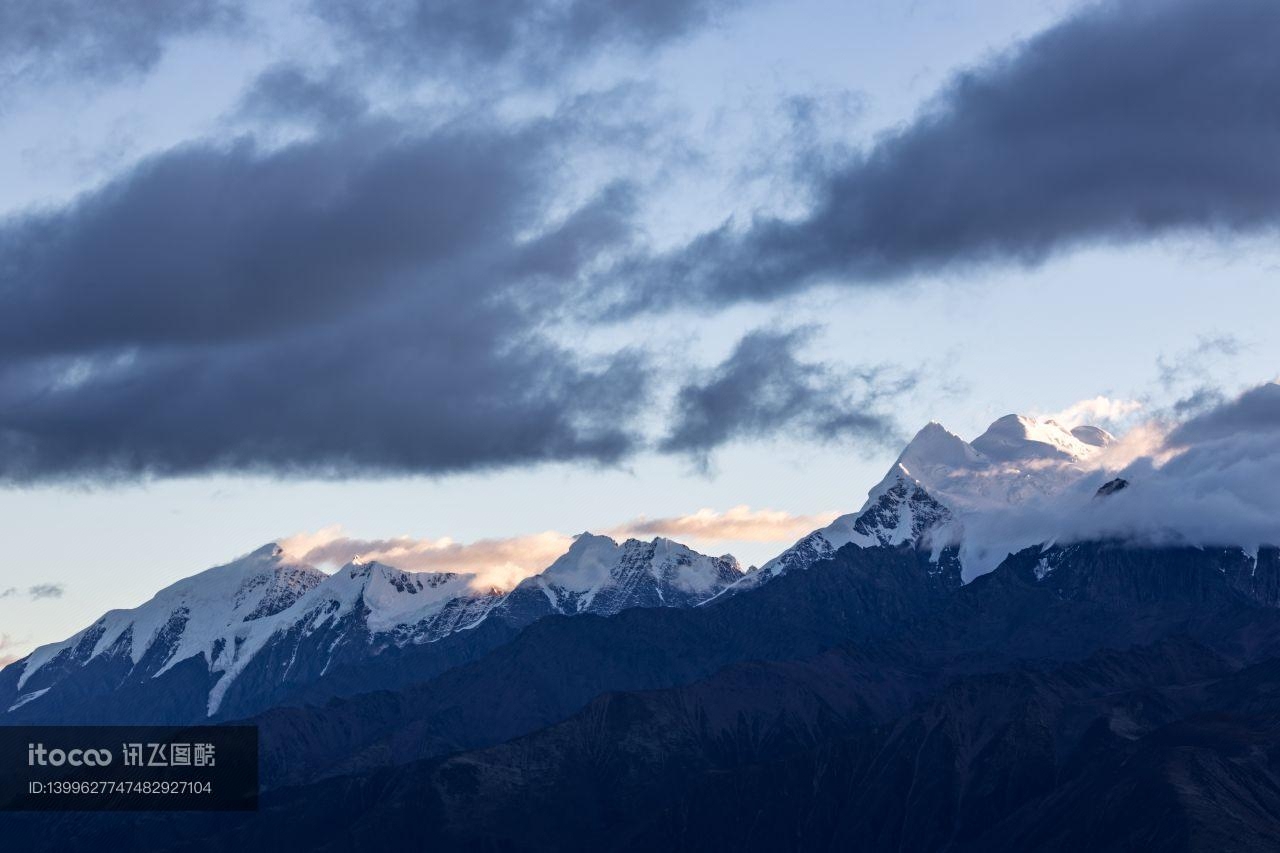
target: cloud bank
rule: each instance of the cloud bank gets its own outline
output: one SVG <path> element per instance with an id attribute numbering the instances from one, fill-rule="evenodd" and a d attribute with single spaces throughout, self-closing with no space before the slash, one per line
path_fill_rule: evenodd
<path id="1" fill-rule="evenodd" d="M 540 290 L 555 300 L 554 274 L 571 275 L 619 239 L 629 210 L 626 187 L 612 186 L 564 214 L 549 212 L 548 186 L 561 173 L 556 152 L 581 130 L 570 116 L 519 124 L 457 123 L 426 134 L 369 125 L 267 151 L 249 141 L 188 146 L 156 157 L 66 209 L 23 216 L 0 224 L 0 481 L 21 482 L 63 478 L 161 476 L 236 470 L 338 477 L 350 473 L 435 473 L 556 460 L 611 462 L 633 451 L 638 441 L 629 416 L 646 401 L 648 374 L 641 354 L 625 351 L 598 358 L 579 357 L 540 332 L 543 317 L 519 303 Z"/>
<path id="2" fill-rule="evenodd" d="M 810 177 L 814 205 L 807 214 L 791 220 L 761 215 L 742 225 L 731 220 L 668 254 L 635 257 L 613 272 L 608 298 L 616 311 L 637 311 L 695 301 L 708 304 L 770 299 L 823 283 L 864 286 L 991 263 L 1032 265 L 1079 245 L 1132 242 L 1188 233 L 1270 233 L 1280 225 L 1280 51 L 1280 6 L 1268 0 L 1111 0 L 1093 4 L 985 65 L 957 74 L 914 121 L 885 135 L 867 151 L 834 167 L 819 167 Z"/>
<path id="3" fill-rule="evenodd" d="M 586 92 L 570 71 L 583 60 L 652 50 L 716 24 L 737 1 L 502 0 L 497 7 L 454 0 L 316 0 L 309 7 L 340 48 L 307 66 L 276 64 L 253 81 L 223 134 L 243 120 L 263 133 L 191 142 L 153 156 L 66 204 L 0 219 L 0 484 L 248 473 L 316 477 L 433 475 L 560 462 L 612 465 L 651 448 L 708 464 L 708 454 L 728 442 L 784 438 L 882 447 L 899 439 L 889 403 L 912 388 L 913 376 L 890 368 L 847 368 L 803 355 L 805 331 L 748 331 L 721 365 L 664 377 L 641 348 L 585 353 L 578 339 L 633 311 L 698 309 L 785 296 L 825 282 L 864 286 L 993 262 L 1031 264 L 1079 245 L 1145 240 L 1181 233 L 1265 233 L 1280 223 L 1280 6 L 1266 0 L 1094 3 L 989 63 L 956 75 L 919 116 L 854 156 L 839 149 L 799 158 L 812 207 L 802 216 L 731 221 L 666 253 L 645 248 L 646 194 L 655 178 L 639 167 L 668 121 L 616 91 Z M 235 2 L 101 3 L 20 0 L 0 10 L 0 56 L 8 68 L 109 75 L 150 69 L 171 39 L 246 22 Z M 439 113 L 378 90 L 388 71 L 447 96 Z M 483 68 L 500 69 L 523 95 L 508 102 L 470 85 Z M 644 418 L 668 402 L 669 421 L 655 426 Z M 273 135 L 280 124 L 304 124 L 307 134 Z M 1204 394 L 1187 398 L 1184 413 L 1213 403 Z M 793 119 L 802 138 L 811 114 L 801 108 Z"/>
<path id="4" fill-rule="evenodd" d="M 1115 398 L 1100 395 L 1096 397 L 1078 401 L 1064 409 L 1046 416 L 1069 429 L 1086 424 L 1113 424 L 1120 423 L 1142 411 L 1144 404 L 1137 400 Z"/>
<path id="5" fill-rule="evenodd" d="M 408 571 L 443 571 L 475 574 L 474 587 L 510 589 L 521 580 L 542 571 L 568 550 L 575 536 L 553 531 L 515 537 L 483 539 L 464 544 L 447 537 L 427 539 L 404 536 L 384 539 L 354 538 L 337 525 L 316 531 L 296 534 L 278 542 L 290 559 L 332 570 L 355 559 L 374 560 Z M 705 543 L 737 541 L 789 543 L 801 535 L 830 522 L 837 514 L 797 515 L 770 509 L 754 510 L 743 504 L 720 513 L 707 507 L 689 515 L 654 518 L 639 517 L 600 532 L 616 539 L 665 537 Z"/>

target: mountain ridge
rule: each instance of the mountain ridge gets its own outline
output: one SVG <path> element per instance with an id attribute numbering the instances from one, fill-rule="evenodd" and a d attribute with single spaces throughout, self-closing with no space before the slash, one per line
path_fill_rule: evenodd
<path id="1" fill-rule="evenodd" d="M 247 671 L 262 688 L 322 679 L 334 665 L 354 664 L 388 648 L 430 644 L 463 631 L 472 631 L 492 615 L 518 627 L 552 614 L 615 613 L 632 606 L 693 606 L 737 578 L 742 571 L 733 557 L 709 557 L 668 539 L 614 541 L 608 537 L 584 534 L 550 567 L 506 592 L 475 587 L 475 574 L 444 572 L 407 572 L 376 561 L 354 561 L 327 575 L 312 567 L 291 561 L 276 543 L 269 543 L 239 559 L 180 580 L 135 609 L 110 612 L 67 640 L 44 646 L 0 671 L 0 710 L 36 719 L 44 707 L 58 699 L 58 675 L 74 677 L 76 668 L 94 664 L 92 683 L 141 685 L 186 661 L 182 687 L 157 685 L 155 689 L 205 692 L 206 715 L 216 715 L 228 693 L 236 697 L 240 714 L 253 709 L 255 700 L 236 684 Z M 229 586 L 247 583 L 262 593 L 241 611 L 242 592 Z M 495 642 L 510 633 L 497 629 L 491 633 Z"/>

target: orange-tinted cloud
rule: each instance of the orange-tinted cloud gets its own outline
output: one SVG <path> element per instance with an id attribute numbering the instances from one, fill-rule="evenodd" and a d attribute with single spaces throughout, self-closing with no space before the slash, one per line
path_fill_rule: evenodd
<path id="1" fill-rule="evenodd" d="M 408 571 L 449 571 L 475 574 L 477 588 L 510 588 L 525 578 L 541 572 L 568 549 L 574 537 L 555 531 L 462 543 L 449 538 L 422 539 L 405 536 L 381 539 L 363 539 L 350 536 L 338 525 L 311 532 L 300 533 L 281 540 L 279 544 L 293 560 L 333 569 L 354 559 L 375 560 Z M 689 515 L 655 518 L 639 517 L 601 532 L 618 539 L 664 537 L 695 543 L 734 541 L 789 543 L 835 518 L 837 512 L 803 515 L 742 505 L 720 512 L 705 508 Z"/>
<path id="2" fill-rule="evenodd" d="M 366 560 L 376 560 L 407 571 L 449 571 L 477 574 L 475 586 L 509 588 L 524 578 L 542 571 L 569 547 L 573 537 L 553 531 L 507 538 L 479 540 L 464 544 L 446 537 L 438 539 L 416 539 L 408 536 L 383 539 L 363 539 L 350 537 L 337 525 L 312 533 L 301 533 L 280 541 L 280 546 L 294 559 L 315 565 L 333 567 L 342 565 L 357 557 Z"/>
<path id="3" fill-rule="evenodd" d="M 829 524 L 839 513 L 831 512 L 809 515 L 797 515 L 767 508 L 755 510 L 746 505 L 738 505 L 720 513 L 706 507 L 692 514 L 650 519 L 642 516 L 605 532 L 616 537 L 650 538 L 654 536 L 705 541 L 735 540 L 740 541 L 789 543 L 815 529 Z"/>

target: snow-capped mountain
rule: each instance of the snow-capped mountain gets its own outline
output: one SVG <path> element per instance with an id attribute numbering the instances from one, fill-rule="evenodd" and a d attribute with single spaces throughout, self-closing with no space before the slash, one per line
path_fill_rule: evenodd
<path id="1" fill-rule="evenodd" d="M 553 613 L 564 614 L 591 613 L 608 616 L 630 607 L 693 606 L 712 597 L 743 576 L 738 560 L 729 555 L 714 557 L 701 554 L 677 542 L 660 537 L 648 542 L 630 539 L 620 544 L 608 537 L 584 533 L 577 537 L 567 552 L 542 573 L 521 582 L 498 607 L 503 612 L 523 620 Z"/>
<path id="2" fill-rule="evenodd" d="M 1038 420 L 1025 416 L 1009 415 L 996 420 L 982 435 L 967 443 L 935 422 L 925 427 L 906 448 L 895 466 L 960 516 L 998 509 L 1037 498 L 1058 496 L 1091 470 L 1087 462 L 1115 440 L 1106 430 L 1085 425 L 1069 431 L 1052 420 Z"/>
<path id="3" fill-rule="evenodd" d="M 128 685 L 131 690 L 162 689 L 184 697 L 174 717 L 187 713 L 197 698 L 204 714 L 216 714 L 230 698 L 234 708 L 255 708 L 258 696 L 283 685 L 307 685 L 340 666 L 359 665 L 387 649 L 428 644 L 477 626 L 492 616 L 518 628 L 546 615 L 590 613 L 609 616 L 629 607 L 688 607 L 708 599 L 742 576 L 735 558 L 705 556 L 669 539 L 618 543 L 608 537 L 582 534 L 556 563 L 507 592 L 478 584 L 475 574 L 445 572 L 406 572 L 378 562 L 351 562 L 329 576 L 313 567 L 292 563 L 276 544 L 268 545 L 236 561 L 179 581 L 136 609 L 110 612 L 69 640 L 41 647 L 0 673 L 0 714 L 34 703 L 56 702 L 67 687 L 78 696 L 111 685 Z"/>
<path id="4" fill-rule="evenodd" d="M 10 668 L 17 673 L 15 706 L 26 704 L 46 694 L 59 680 L 92 664 L 111 671 L 116 679 L 156 678 L 189 658 L 201 656 L 215 669 L 233 657 L 243 640 L 265 624 L 270 624 L 325 580 L 326 575 L 313 567 L 291 563 L 273 543 L 230 563 L 210 569 L 172 584 L 136 609 L 110 611 L 82 631 L 64 641 L 40 647 Z"/>
<path id="5" fill-rule="evenodd" d="M 910 545 L 929 549 L 938 574 L 959 578 L 961 557 L 957 547 L 962 543 L 966 518 L 1037 498 L 1059 495 L 1088 471 L 1083 464 L 1115 440 L 1109 433 L 1095 426 L 1079 426 L 1069 430 L 1051 420 L 1010 414 L 995 421 L 984 433 L 969 443 L 936 422 L 928 423 L 909 443 L 857 512 L 840 516 L 828 526 L 811 532 L 778 556 L 744 577 L 725 593 L 736 594 L 791 571 L 805 569 L 849 543 L 861 547 Z"/>
<path id="6" fill-rule="evenodd" d="M 241 638 L 235 656 L 211 662 L 219 677 L 209 694 L 208 713 L 218 712 L 225 696 L 245 671 L 254 668 L 258 682 L 303 683 L 322 677 L 338 664 L 357 662 L 388 647 L 433 642 L 456 631 L 475 626 L 502 598 L 502 591 L 478 586 L 474 574 L 441 572 L 411 573 L 374 561 L 355 561 L 342 567 L 270 621 L 263 622 Z"/>

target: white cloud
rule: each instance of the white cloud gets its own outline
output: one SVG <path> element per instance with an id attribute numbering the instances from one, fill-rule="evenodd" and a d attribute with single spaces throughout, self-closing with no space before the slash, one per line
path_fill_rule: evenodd
<path id="1" fill-rule="evenodd" d="M 1252 550 L 1263 544 L 1280 545 L 1280 384 L 1266 383 L 1185 421 L 1155 420 L 1140 424 L 1075 472 L 1072 486 L 1060 494 L 965 518 L 965 539 L 971 549 L 967 573 L 980 573 L 993 567 L 1006 553 L 1041 542 L 1116 539 L 1156 545 L 1237 546 Z M 1117 476 L 1127 481 L 1129 487 L 1101 499 L 1094 496 L 1099 485 Z"/>
<path id="2" fill-rule="evenodd" d="M 1077 401 L 1061 411 L 1045 416 L 1069 429 L 1085 424 L 1101 424 L 1112 426 L 1122 423 L 1143 409 L 1144 405 L 1140 401 L 1110 398 L 1100 395 L 1094 398 Z"/>

